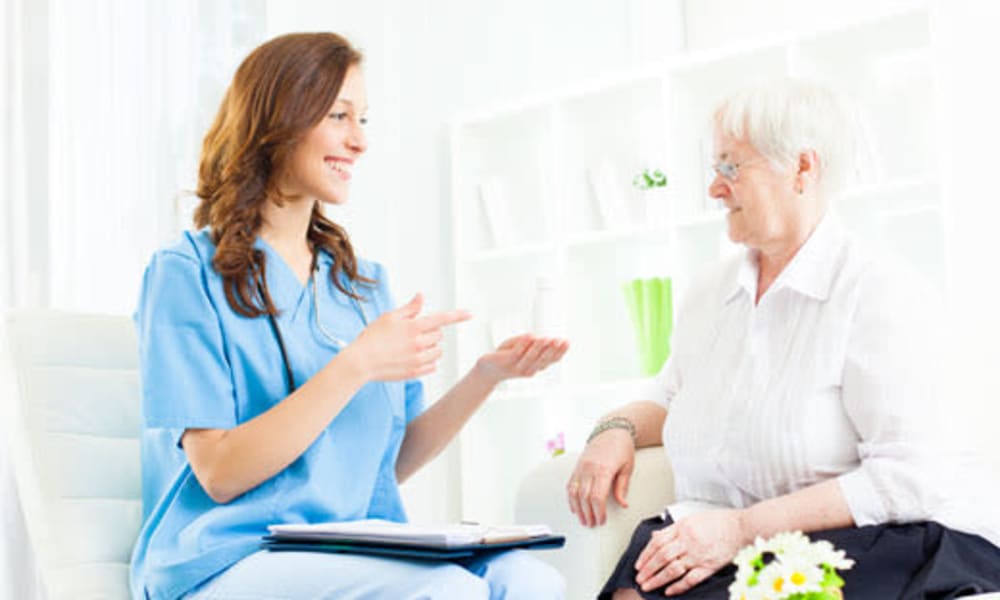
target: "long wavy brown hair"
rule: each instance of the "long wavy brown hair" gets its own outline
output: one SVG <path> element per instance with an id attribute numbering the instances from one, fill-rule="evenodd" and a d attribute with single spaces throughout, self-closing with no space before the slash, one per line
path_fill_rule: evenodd
<path id="1" fill-rule="evenodd" d="M 212 125 L 203 141 L 196 195 L 201 199 L 193 215 L 196 228 L 209 227 L 216 249 L 212 267 L 223 277 L 226 299 L 234 311 L 248 317 L 277 313 L 266 286 L 265 253 L 253 247 L 262 223 L 262 211 L 267 201 L 282 202 L 276 181 L 297 143 L 325 117 L 338 95 L 348 69 L 360 63 L 363 57 L 345 38 L 333 33 L 301 33 L 279 36 L 256 48 L 239 66 Z M 307 236 L 313 251 L 325 250 L 335 259 L 330 274 L 331 281 L 341 292 L 358 299 L 356 291 L 346 289 L 339 275 L 342 271 L 350 280 L 369 285 L 374 281 L 359 275 L 357 259 L 345 230 L 322 214 L 318 201 L 313 210 Z"/>

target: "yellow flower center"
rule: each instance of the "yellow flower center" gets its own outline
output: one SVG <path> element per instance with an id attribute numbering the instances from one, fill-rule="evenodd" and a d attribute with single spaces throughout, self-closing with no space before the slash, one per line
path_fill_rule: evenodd
<path id="1" fill-rule="evenodd" d="M 784 583 L 784 579 L 779 577 L 775 579 L 773 585 L 775 592 L 781 593 Z"/>
<path id="2" fill-rule="evenodd" d="M 790 578 L 793 584 L 799 586 L 805 583 L 806 579 L 805 575 L 799 572 L 794 572 Z"/>

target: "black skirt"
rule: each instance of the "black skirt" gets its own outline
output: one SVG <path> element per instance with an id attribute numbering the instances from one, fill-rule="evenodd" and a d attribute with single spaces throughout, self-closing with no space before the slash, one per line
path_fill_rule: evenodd
<path id="1" fill-rule="evenodd" d="M 852 600 L 883 600 L 892 599 L 913 600 L 948 599 L 981 593 L 1000 591 L 1000 549 L 982 537 L 953 530 L 934 522 L 856 527 L 809 533 L 810 539 L 826 539 L 856 561 L 854 567 L 840 573 L 845 581 L 844 596 Z M 654 517 L 641 522 L 636 529 L 628 547 L 599 595 L 598 600 L 610 599 L 617 589 L 636 589 L 642 598 L 664 600 L 664 587 L 643 593 L 635 582 L 636 570 L 633 566 L 654 532 L 673 523 L 670 518 Z M 728 600 L 728 588 L 735 578 L 736 566 L 728 565 L 685 594 L 670 597 L 683 600 Z"/>

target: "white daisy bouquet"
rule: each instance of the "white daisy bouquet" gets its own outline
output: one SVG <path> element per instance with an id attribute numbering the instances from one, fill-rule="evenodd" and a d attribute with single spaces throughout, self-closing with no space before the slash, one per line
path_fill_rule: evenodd
<path id="1" fill-rule="evenodd" d="M 836 550 L 830 542 L 823 540 L 812 542 L 801 532 L 779 533 L 766 541 L 758 537 L 753 544 L 742 549 L 733 560 L 738 569 L 735 581 L 729 588 L 730 600 L 834 600 L 842 598 L 841 589 L 845 583 L 836 571 L 851 568 L 855 563 L 840 550 Z"/>

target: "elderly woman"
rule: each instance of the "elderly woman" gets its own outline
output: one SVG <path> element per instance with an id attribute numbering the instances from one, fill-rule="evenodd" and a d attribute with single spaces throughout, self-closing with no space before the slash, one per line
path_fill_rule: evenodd
<path id="1" fill-rule="evenodd" d="M 610 413 L 597 425 L 567 485 L 570 508 L 585 526 L 602 525 L 609 494 L 624 506 L 636 448 L 663 444 L 673 465 L 676 501 L 663 515 L 642 522 L 599 598 L 630 599 L 681 595 L 685 598 L 725 598 L 735 570 L 728 565 L 742 546 L 781 531 L 802 530 L 846 550 L 858 563 L 846 576 L 848 595 L 855 598 L 942 597 L 1000 588 L 1000 529 L 944 498 L 956 489 L 942 478 L 943 447 L 930 322 L 939 314 L 926 300 L 930 295 L 906 271 L 869 257 L 828 212 L 854 161 L 851 113 L 835 94 L 818 85 L 790 80 L 749 89 L 726 100 L 714 114 L 715 175 L 708 192 L 726 206 L 729 238 L 747 247 L 743 254 L 703 274 L 693 285 L 680 312 L 672 356 L 643 400 Z"/>

